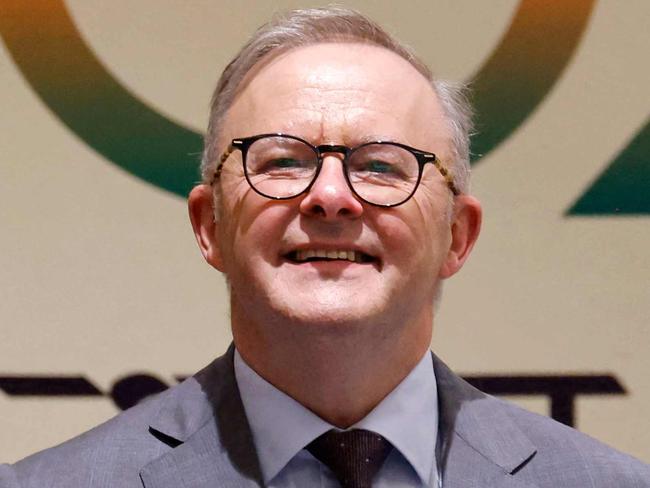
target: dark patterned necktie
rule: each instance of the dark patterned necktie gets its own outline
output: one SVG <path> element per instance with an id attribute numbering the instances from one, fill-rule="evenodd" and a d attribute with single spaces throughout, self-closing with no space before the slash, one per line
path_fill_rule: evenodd
<path id="1" fill-rule="evenodd" d="M 378 434 L 366 430 L 355 429 L 348 431 L 339 432 L 331 430 L 320 436 L 307 446 L 310 453 L 324 464 L 331 469 L 343 488 L 371 488 L 372 479 L 382 466 L 392 447 L 388 441 Z"/>

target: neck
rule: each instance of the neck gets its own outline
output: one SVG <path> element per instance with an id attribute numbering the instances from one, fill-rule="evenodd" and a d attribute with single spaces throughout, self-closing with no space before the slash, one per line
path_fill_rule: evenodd
<path id="1" fill-rule="evenodd" d="M 334 326 L 295 324 L 276 327 L 267 322 L 259 327 L 245 321 L 233 310 L 232 315 L 233 335 L 236 346 L 244 361 L 263 378 L 328 422 L 340 428 L 347 428 L 363 418 L 409 374 L 429 348 L 432 328 L 432 313 L 426 313 L 416 322 L 396 328 L 393 324 L 356 327 L 338 324 Z"/>

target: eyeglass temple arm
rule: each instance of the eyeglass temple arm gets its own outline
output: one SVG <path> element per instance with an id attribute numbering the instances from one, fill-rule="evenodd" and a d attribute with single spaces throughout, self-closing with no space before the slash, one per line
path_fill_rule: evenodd
<path id="1" fill-rule="evenodd" d="M 211 179 L 209 183 L 211 187 L 219 178 L 223 167 L 223 165 L 228 158 L 236 148 L 231 144 L 228 147 L 220 157 L 217 165 L 214 171 L 213 177 Z"/>
<path id="2" fill-rule="evenodd" d="M 450 170 L 444 167 L 441 161 L 434 155 L 431 161 L 445 179 L 447 185 L 454 195 L 456 196 L 460 195 L 460 191 L 457 187 L 454 182 L 453 175 Z"/>

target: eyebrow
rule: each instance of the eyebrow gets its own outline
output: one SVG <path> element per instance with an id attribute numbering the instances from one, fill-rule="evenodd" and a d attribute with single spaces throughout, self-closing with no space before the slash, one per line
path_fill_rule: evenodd
<path id="1" fill-rule="evenodd" d="M 378 141 L 395 142 L 399 142 L 393 138 L 388 136 L 375 134 L 370 134 L 372 135 L 367 135 L 360 138 L 358 141 L 362 143 Z"/>
<path id="2" fill-rule="evenodd" d="M 353 136 L 355 138 L 349 139 L 343 136 L 343 140 L 330 140 L 318 141 L 304 133 L 297 133 L 289 131 L 278 131 L 277 134 L 296 136 L 306 141 L 315 146 L 322 144 L 332 144 L 337 145 L 341 144 L 346 145 L 349 147 L 354 147 L 368 143 L 375 142 L 391 142 L 405 144 L 409 146 L 415 147 L 409 140 L 377 133 L 364 135 L 360 137 Z M 428 150 L 422 149 L 424 151 Z"/>
<path id="3" fill-rule="evenodd" d="M 366 143 L 375 142 L 392 142 L 405 144 L 410 146 L 412 145 L 408 140 L 404 139 L 399 139 L 391 136 L 376 134 L 371 134 L 369 135 L 365 135 L 359 138 L 356 138 L 352 141 L 354 142 L 353 146 L 361 145 Z"/>

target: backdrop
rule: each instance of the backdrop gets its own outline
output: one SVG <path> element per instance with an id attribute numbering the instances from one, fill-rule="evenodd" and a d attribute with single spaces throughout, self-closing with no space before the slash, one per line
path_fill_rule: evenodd
<path id="1" fill-rule="evenodd" d="M 204 366 L 230 343 L 227 297 L 223 279 L 204 263 L 196 247 L 187 216 L 185 196 L 194 181 L 210 95 L 219 72 L 253 30 L 279 8 L 317 5 L 313 2 L 126 0 L 0 0 L 0 341 L 0 460 L 11 461 L 69 438 Z M 441 78 L 472 80 L 480 130 L 474 140 L 474 190 L 485 206 L 485 227 L 471 261 L 463 272 L 447 284 L 431 347 L 462 375 L 489 392 L 510 397 L 527 408 L 551 416 L 650 462 L 650 356 L 650 261 L 647 244 L 650 236 L 650 67 L 648 63 L 650 4 L 645 0 L 623 2 L 587 0 L 409 1 L 343 1 L 371 15 L 416 49 Z"/>

